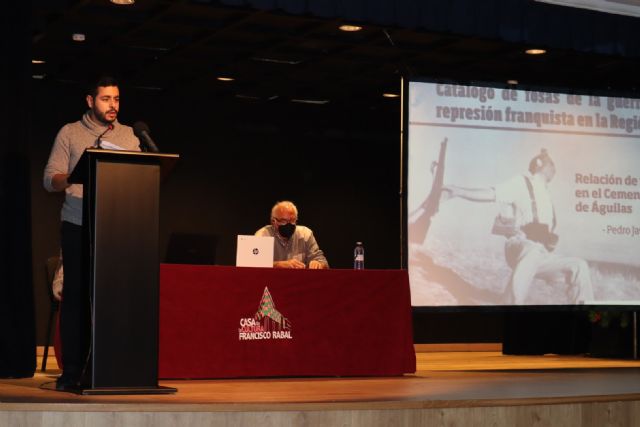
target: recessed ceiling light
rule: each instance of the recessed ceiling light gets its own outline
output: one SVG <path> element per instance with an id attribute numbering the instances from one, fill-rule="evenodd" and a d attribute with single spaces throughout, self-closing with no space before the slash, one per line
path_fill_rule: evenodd
<path id="1" fill-rule="evenodd" d="M 217 79 L 217 80 L 226 82 L 233 81 L 236 79 L 232 77 L 220 76 L 219 76 L 215 78 Z"/>
<path id="2" fill-rule="evenodd" d="M 356 32 L 362 30 L 362 27 L 360 26 L 352 25 L 348 24 L 344 24 L 344 25 L 339 26 L 339 28 L 341 31 L 350 32 Z"/>
<path id="3" fill-rule="evenodd" d="M 383 93 L 383 95 L 382 96 L 386 98 L 396 98 L 400 96 L 399 94 L 395 93 Z"/>
<path id="4" fill-rule="evenodd" d="M 546 51 L 545 49 L 533 48 L 532 49 L 528 49 L 524 52 L 530 55 L 541 55 L 546 53 Z"/>
<path id="5" fill-rule="evenodd" d="M 117 5 L 130 5 L 135 3 L 135 0 L 109 0 L 113 3 Z"/>
<path id="6" fill-rule="evenodd" d="M 85 34 L 81 33 L 73 33 L 72 36 L 72 40 L 78 42 L 83 42 L 87 39 L 86 38 Z"/>
<path id="7" fill-rule="evenodd" d="M 37 59 L 32 59 L 32 64 L 43 64 L 47 61 L 43 60 Z"/>

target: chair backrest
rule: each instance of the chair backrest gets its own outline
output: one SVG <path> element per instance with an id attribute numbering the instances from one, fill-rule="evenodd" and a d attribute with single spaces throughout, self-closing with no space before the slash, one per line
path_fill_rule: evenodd
<path id="1" fill-rule="evenodd" d="M 52 287 L 55 274 L 59 264 L 60 264 L 61 260 L 60 256 L 52 256 L 47 259 L 45 264 L 46 274 L 46 285 L 48 294 L 51 301 L 54 306 L 57 306 L 58 302 L 54 299 Z"/>

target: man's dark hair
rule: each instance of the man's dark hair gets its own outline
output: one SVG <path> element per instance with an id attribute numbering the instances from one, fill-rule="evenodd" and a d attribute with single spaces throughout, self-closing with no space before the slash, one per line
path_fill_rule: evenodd
<path id="1" fill-rule="evenodd" d="M 119 86 L 117 81 L 114 77 L 107 75 L 102 75 L 95 80 L 90 83 L 87 88 L 87 93 L 94 98 L 97 96 L 99 86 L 100 87 Z"/>
<path id="2" fill-rule="evenodd" d="M 543 148 L 538 155 L 531 159 L 529 166 L 529 172 L 533 174 L 540 170 L 543 166 L 548 165 L 554 165 L 554 162 L 548 154 L 547 150 Z"/>

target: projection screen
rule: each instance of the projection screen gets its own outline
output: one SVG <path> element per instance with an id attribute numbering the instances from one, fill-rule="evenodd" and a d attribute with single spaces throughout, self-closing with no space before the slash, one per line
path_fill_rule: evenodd
<path id="1" fill-rule="evenodd" d="M 433 307 L 454 306 L 640 305 L 640 99 L 494 87 L 411 81 L 405 85 L 405 108 L 407 264 L 410 278 L 412 305 Z"/>

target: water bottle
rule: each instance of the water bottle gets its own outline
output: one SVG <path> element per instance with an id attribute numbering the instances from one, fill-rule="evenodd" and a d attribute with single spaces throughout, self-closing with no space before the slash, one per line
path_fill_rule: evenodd
<path id="1" fill-rule="evenodd" d="M 364 268 L 364 248 L 362 242 L 356 242 L 356 245 L 354 251 L 354 269 L 359 270 L 363 270 Z"/>

